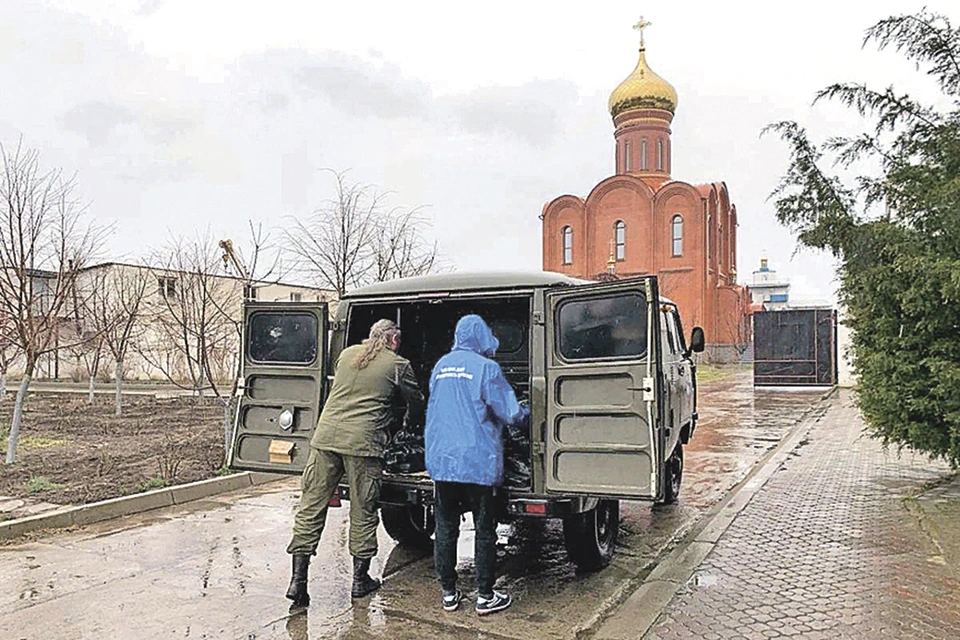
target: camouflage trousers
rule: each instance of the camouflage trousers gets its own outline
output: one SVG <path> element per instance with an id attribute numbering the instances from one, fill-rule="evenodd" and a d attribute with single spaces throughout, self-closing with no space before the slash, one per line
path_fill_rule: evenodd
<path id="1" fill-rule="evenodd" d="M 350 522 L 349 529 L 349 549 L 352 556 L 360 558 L 372 558 L 377 552 L 378 504 L 381 484 L 382 462 L 381 458 L 352 456 L 312 448 L 301 480 L 302 494 L 295 518 L 292 539 L 286 550 L 290 554 L 314 555 L 323 531 L 329 503 L 341 479 L 345 474 L 349 487 Z"/>

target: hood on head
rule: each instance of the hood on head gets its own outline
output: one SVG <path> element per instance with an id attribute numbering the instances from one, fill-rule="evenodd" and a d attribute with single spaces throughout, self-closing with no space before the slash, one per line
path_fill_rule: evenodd
<path id="1" fill-rule="evenodd" d="M 479 315 L 471 314 L 463 317 L 458 321 L 455 332 L 454 350 L 469 350 L 491 358 L 499 347 L 499 342 L 483 319 Z"/>

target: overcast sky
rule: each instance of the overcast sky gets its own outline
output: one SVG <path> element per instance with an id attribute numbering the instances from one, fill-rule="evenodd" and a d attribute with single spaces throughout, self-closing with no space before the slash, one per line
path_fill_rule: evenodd
<path id="1" fill-rule="evenodd" d="M 767 197 L 787 165 L 786 146 L 758 132 L 771 121 L 796 118 L 816 137 L 856 131 L 857 121 L 838 107 L 809 105 L 816 90 L 834 81 L 860 80 L 881 88 L 891 83 L 930 98 L 933 86 L 895 53 L 860 48 L 863 30 L 888 14 L 917 11 L 925 2 L 879 0 L 866 4 L 815 0 L 803 3 L 603 2 L 488 1 L 483 3 L 290 0 L 0 0 L 0 141 L 11 145 L 19 139 L 43 152 L 43 163 L 77 173 L 80 193 L 96 220 L 115 225 L 108 250 L 111 258 L 137 258 L 170 236 L 208 230 L 216 237 L 242 238 L 249 218 L 275 224 L 290 214 L 305 215 L 331 194 L 331 179 L 320 169 L 350 170 L 351 178 L 391 191 L 395 205 L 426 205 L 443 253 L 459 270 L 499 268 L 539 269 L 541 262 L 540 212 L 544 203 L 565 192 L 583 196 L 614 169 L 613 125 L 606 109 L 610 92 L 635 66 L 638 38 L 631 27 L 642 11 L 653 24 L 646 32 L 649 65 L 678 89 L 679 104 L 673 126 L 673 178 L 695 183 L 725 180 L 739 211 L 739 279 L 747 282 L 762 253 L 793 285 L 794 299 L 827 299 L 835 287 L 829 257 L 806 252 L 795 255 L 795 241 L 776 221 Z M 930 7 L 960 21 L 952 2 Z"/>

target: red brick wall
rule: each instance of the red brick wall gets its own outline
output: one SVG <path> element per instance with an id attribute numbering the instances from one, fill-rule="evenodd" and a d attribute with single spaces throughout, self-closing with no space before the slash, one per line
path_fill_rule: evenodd
<path id="1" fill-rule="evenodd" d="M 677 303 L 687 331 L 694 326 L 703 326 L 709 344 L 734 344 L 739 338 L 738 329 L 743 320 L 743 290 L 732 286 L 730 270 L 735 264 L 736 217 L 722 183 L 697 187 L 681 182 L 666 182 L 655 192 L 646 178 L 632 175 L 615 175 L 598 184 L 584 202 L 573 196 L 563 196 L 547 204 L 543 211 L 543 269 L 590 279 L 607 270 L 616 221 L 623 220 L 626 226 L 625 258 L 617 262 L 616 271 L 622 277 L 652 273 L 659 275 L 661 294 Z M 683 247 L 681 256 L 672 256 L 672 219 L 677 213 L 683 218 Z M 573 229 L 573 264 L 562 265 L 562 228 L 568 225 Z M 723 233 L 722 245 L 718 243 L 721 224 Z M 705 203 L 711 227 L 704 216 Z"/>
<path id="2" fill-rule="evenodd" d="M 625 257 L 615 263 L 619 277 L 658 274 L 661 294 L 677 303 L 687 331 L 694 326 L 703 326 L 708 344 L 734 344 L 739 338 L 738 327 L 743 321 L 745 295 L 742 288 L 735 286 L 737 216 L 725 184 L 721 182 L 697 186 L 671 180 L 672 149 L 670 140 L 672 113 L 658 109 L 638 109 L 619 114 L 615 120 L 615 175 L 599 183 L 584 200 L 570 195 L 562 196 L 546 204 L 543 210 L 543 269 L 589 279 L 607 271 L 616 221 L 625 222 Z M 683 247 L 681 256 L 672 256 L 672 224 L 675 214 L 683 217 Z M 573 230 L 573 264 L 564 265 L 562 230 L 566 225 Z M 657 164 L 657 141 L 663 144 L 663 163 Z M 640 160 L 644 140 L 646 144 L 646 165 Z M 629 143 L 630 165 L 625 157 Z"/>

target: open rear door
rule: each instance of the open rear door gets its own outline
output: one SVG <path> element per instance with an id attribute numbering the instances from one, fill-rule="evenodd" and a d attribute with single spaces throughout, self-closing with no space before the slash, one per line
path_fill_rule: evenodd
<path id="1" fill-rule="evenodd" d="M 658 300 L 656 278 L 650 277 L 621 282 L 593 285 L 547 292 L 547 339 L 547 423 L 545 431 L 546 469 L 545 485 L 548 492 L 630 498 L 654 499 L 657 494 L 659 459 L 655 404 L 657 379 L 654 367 L 657 305 L 649 302 Z"/>
<path id="2" fill-rule="evenodd" d="M 327 304 L 323 302 L 297 303 L 248 302 L 244 306 L 244 318 L 242 342 L 242 384 L 228 464 L 231 469 L 292 473 L 301 473 L 309 455 L 309 444 L 319 416 L 321 397 L 326 374 L 327 329 L 328 325 Z"/>

